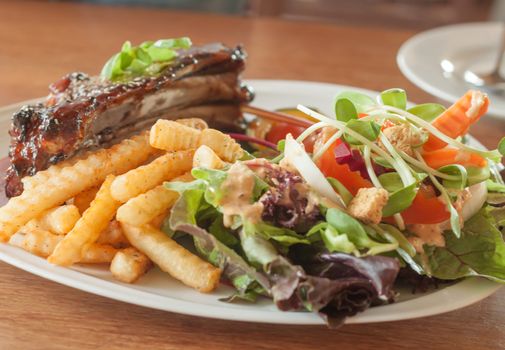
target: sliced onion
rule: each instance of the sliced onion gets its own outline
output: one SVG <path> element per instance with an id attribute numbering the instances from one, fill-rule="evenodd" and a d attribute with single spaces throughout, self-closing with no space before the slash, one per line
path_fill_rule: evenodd
<path id="1" fill-rule="evenodd" d="M 470 192 L 470 197 L 463 203 L 461 208 L 460 215 L 461 219 L 465 222 L 477 213 L 484 205 L 486 201 L 487 197 L 487 187 L 485 183 L 486 182 L 482 182 L 471 186 L 467 188 Z M 450 220 L 447 220 L 438 224 L 432 224 L 437 225 L 443 230 L 449 230 L 451 227 Z"/>
<path id="2" fill-rule="evenodd" d="M 486 201 L 487 195 L 487 187 L 485 182 L 482 182 L 468 187 L 471 195 L 469 199 L 465 202 L 463 204 L 461 211 L 461 215 L 464 221 L 466 221 L 476 214 L 484 205 Z"/>
<path id="3" fill-rule="evenodd" d="M 315 164 L 299 143 L 293 139 L 292 134 L 286 135 L 284 152 L 285 160 L 296 169 L 311 188 L 319 194 L 343 208 L 346 207 L 342 199 L 336 192 L 320 170 Z"/>

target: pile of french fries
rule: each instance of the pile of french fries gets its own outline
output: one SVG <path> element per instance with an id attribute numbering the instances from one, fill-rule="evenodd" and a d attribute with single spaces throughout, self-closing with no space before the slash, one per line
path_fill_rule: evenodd
<path id="1" fill-rule="evenodd" d="M 24 191 L 20 196 L 11 198 L 7 204 L 0 208 L 0 241 L 12 243 L 57 265 L 68 266 L 77 263 L 95 264 L 100 263 L 110 264 L 110 271 L 115 278 L 126 283 L 133 283 L 154 265 L 185 284 L 203 292 L 210 292 L 218 285 L 221 274 L 220 270 L 184 248 L 160 230 L 160 226 L 178 197 L 177 193 L 166 189 L 163 184 L 168 181 L 192 181 L 190 170 L 196 166 L 219 168 L 240 158 L 244 151 L 233 139 L 217 130 L 209 129 L 204 120 L 191 118 L 172 121 L 159 119 L 150 130 L 126 140 L 109 148 L 90 152 L 78 158 L 67 160 L 23 179 Z"/>

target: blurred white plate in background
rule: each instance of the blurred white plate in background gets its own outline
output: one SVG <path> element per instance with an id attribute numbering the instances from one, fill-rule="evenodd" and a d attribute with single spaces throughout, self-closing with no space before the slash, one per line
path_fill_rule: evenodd
<path id="1" fill-rule="evenodd" d="M 445 101 L 454 102 L 468 90 L 474 87 L 465 82 L 461 77 L 465 71 L 470 71 L 483 74 L 490 72 L 494 66 L 498 53 L 502 27 L 502 22 L 482 22 L 453 25 L 437 28 L 420 33 L 407 40 L 401 47 L 397 55 L 397 62 L 402 73 L 413 83 L 427 92 Z M 489 94 L 491 102 L 489 108 L 489 114 L 505 119 L 505 96 Z M 505 63 L 502 67 L 502 74 L 505 75 Z"/>

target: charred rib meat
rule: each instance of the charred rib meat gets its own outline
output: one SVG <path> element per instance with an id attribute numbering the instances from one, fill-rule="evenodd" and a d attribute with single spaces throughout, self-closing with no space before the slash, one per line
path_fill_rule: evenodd
<path id="1" fill-rule="evenodd" d="M 9 154 L 11 164 L 7 172 L 6 185 L 6 194 L 10 197 L 18 195 L 22 192 L 21 178 L 45 169 L 51 165 L 91 148 L 109 145 L 127 137 L 134 133 L 148 128 L 159 118 L 171 118 L 200 117 L 207 120 L 211 126 L 223 129 L 233 129 L 238 127 L 240 113 L 239 104 L 251 100 L 253 96 L 249 88 L 240 84 L 239 75 L 244 67 L 245 54 L 240 47 L 232 49 L 219 44 L 212 44 L 204 46 L 191 48 L 180 52 L 178 58 L 158 76 L 136 78 L 130 81 L 121 83 L 112 83 L 81 73 L 69 74 L 50 86 L 50 93 L 46 102 L 24 107 L 13 116 L 10 133 L 11 139 Z"/>

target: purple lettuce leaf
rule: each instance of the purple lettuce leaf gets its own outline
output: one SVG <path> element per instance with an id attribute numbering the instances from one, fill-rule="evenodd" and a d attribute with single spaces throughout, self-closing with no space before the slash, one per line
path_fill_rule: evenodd
<path id="1" fill-rule="evenodd" d="M 399 262 L 395 259 L 382 256 L 374 256 L 359 258 L 346 254 L 317 252 L 313 247 L 303 246 L 294 246 L 290 252 L 292 263 L 283 257 L 279 257 L 270 263 L 266 270 L 272 284 L 271 294 L 278 308 L 282 310 L 307 310 L 318 312 L 330 327 L 337 327 L 343 324 L 346 318 L 365 310 L 372 305 L 380 304 L 393 301 L 394 296 L 393 285 L 399 270 Z"/>
<path id="2" fill-rule="evenodd" d="M 279 167 L 271 167 L 265 170 L 267 174 L 265 181 L 269 182 L 270 188 L 261 196 L 260 201 L 264 207 L 262 215 L 262 219 L 277 226 L 294 230 L 298 232 L 306 232 L 322 218 L 319 207 L 315 205 L 309 205 L 309 200 L 307 196 L 309 191 L 301 176 Z"/>

